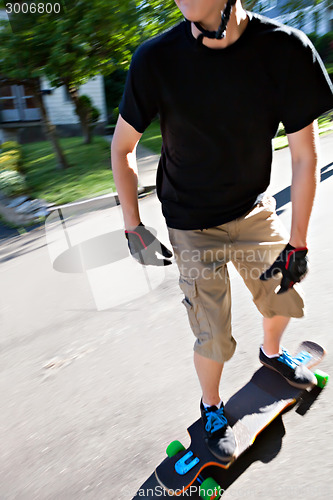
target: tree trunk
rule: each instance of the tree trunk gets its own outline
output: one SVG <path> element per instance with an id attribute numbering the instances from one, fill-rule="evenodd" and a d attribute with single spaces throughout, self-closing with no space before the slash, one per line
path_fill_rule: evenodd
<path id="1" fill-rule="evenodd" d="M 70 167 L 61 148 L 57 134 L 55 125 L 50 121 L 43 99 L 41 92 L 39 80 L 38 80 L 30 88 L 38 104 L 38 106 L 41 112 L 44 131 L 47 137 L 50 141 L 52 145 L 56 157 L 57 165 L 57 169 L 65 169 Z"/>
<path id="2" fill-rule="evenodd" d="M 84 144 L 90 144 L 92 139 L 92 132 L 90 124 L 90 119 L 89 121 L 90 114 L 87 110 L 87 108 L 81 104 L 79 98 L 78 89 L 65 84 L 67 88 L 69 94 L 73 102 L 75 107 L 75 111 L 79 118 L 81 126 L 83 136 L 84 140 Z"/>
<path id="3" fill-rule="evenodd" d="M 90 123 L 86 121 L 83 122 L 85 123 L 81 123 L 84 139 L 84 144 L 90 144 L 92 139 L 92 131 Z"/>

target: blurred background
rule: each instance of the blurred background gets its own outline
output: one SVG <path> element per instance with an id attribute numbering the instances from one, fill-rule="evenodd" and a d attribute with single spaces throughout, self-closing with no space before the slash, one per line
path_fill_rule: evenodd
<path id="1" fill-rule="evenodd" d="M 1 371 L 0 454 L 0 499 L 131 499 L 139 489 L 141 497 L 153 497 L 140 487 L 164 457 L 167 444 L 175 438 L 186 442 L 186 427 L 199 416 L 200 392 L 192 364 L 192 337 L 181 301 L 176 265 L 145 271 L 129 256 L 123 234 L 123 224 L 110 164 L 110 144 L 118 115 L 118 106 L 133 51 L 144 41 L 183 19 L 173 1 L 95 0 L 0 2 L 0 367 Z M 333 491 L 331 468 L 333 458 L 331 447 L 332 390 L 329 385 L 305 417 L 290 413 L 275 428 L 282 440 L 272 456 L 256 460 L 228 489 L 223 498 L 279 498 L 287 492 L 297 499 L 329 498 Z M 311 271 L 304 283 L 309 308 L 306 319 L 291 324 L 287 347 L 294 348 L 303 340 L 314 340 L 332 351 L 332 266 L 328 266 L 333 244 L 332 229 L 333 111 L 319 117 L 321 153 L 321 180 L 309 235 Z M 246 8 L 303 30 L 311 39 L 320 54 L 332 80 L 333 76 L 333 8 L 331 0 L 244 0 Z M 224 373 L 226 399 L 246 382 L 258 366 L 258 346 L 261 340 L 260 321 L 247 291 L 233 270 L 233 326 L 239 347 Z M 158 118 L 144 132 L 138 148 L 140 210 L 143 219 L 169 247 L 168 236 L 155 191 L 155 175 L 162 142 Z M 274 162 L 270 189 L 278 201 L 279 214 L 288 228 L 290 221 L 290 158 L 286 135 L 281 124 L 274 142 Z M 328 372 L 331 365 L 329 354 L 322 366 Z"/>

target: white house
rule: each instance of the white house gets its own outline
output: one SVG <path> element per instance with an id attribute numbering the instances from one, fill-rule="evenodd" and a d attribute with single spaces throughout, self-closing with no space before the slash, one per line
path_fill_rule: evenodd
<path id="1" fill-rule="evenodd" d="M 18 138 L 23 142 L 41 138 L 41 121 L 40 112 L 36 105 L 32 96 L 28 94 L 22 85 L 5 85 L 0 88 L 0 142 L 5 140 Z M 79 119 L 75 112 L 73 104 L 64 86 L 53 90 L 47 80 L 43 79 L 41 87 L 44 92 L 43 98 L 51 121 L 61 133 L 67 135 L 76 133 L 80 130 Z M 94 106 L 100 111 L 100 116 L 97 125 L 97 130 L 103 128 L 107 121 L 107 116 L 104 85 L 103 77 L 99 75 L 80 87 L 79 94 L 86 95 L 90 97 Z M 4 10 L 0 10 L 0 19 L 7 19 L 7 15 Z"/>
<path id="2" fill-rule="evenodd" d="M 308 34 L 314 32 L 321 35 L 333 30 L 333 4 L 326 1 L 323 1 L 316 5 L 310 0 L 304 0 L 302 8 L 289 13 L 285 13 L 284 8 L 287 3 L 287 0 L 259 0 L 253 10 L 253 11 L 258 12 L 270 18 L 285 24 L 291 24 Z"/>

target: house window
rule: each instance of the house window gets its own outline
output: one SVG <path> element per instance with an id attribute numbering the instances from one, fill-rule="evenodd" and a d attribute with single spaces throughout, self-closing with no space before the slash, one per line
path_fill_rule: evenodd
<path id="1" fill-rule="evenodd" d="M 0 122 L 31 121 L 40 120 L 40 112 L 33 96 L 28 92 L 26 90 L 23 85 L 4 85 L 0 87 Z"/>
<path id="2" fill-rule="evenodd" d="M 12 91 L 12 86 L 8 85 L 7 85 L 0 87 L 0 104 L 2 109 L 15 109 L 15 100 L 16 98 Z"/>

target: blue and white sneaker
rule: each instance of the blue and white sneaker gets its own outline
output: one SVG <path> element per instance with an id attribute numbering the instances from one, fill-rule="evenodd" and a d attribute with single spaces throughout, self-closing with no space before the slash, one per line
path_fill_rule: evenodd
<path id="1" fill-rule="evenodd" d="M 221 462 L 229 462 L 235 455 L 237 446 L 233 431 L 229 424 L 224 414 L 224 410 L 223 403 L 219 409 L 215 406 L 212 406 L 205 408 L 201 400 L 200 407 L 204 430 L 204 438 L 208 448 L 214 456 L 216 456 Z"/>
<path id="2" fill-rule="evenodd" d="M 282 349 L 282 354 L 276 356 L 272 358 L 266 356 L 261 347 L 260 349 L 259 360 L 265 366 L 278 372 L 293 386 L 301 389 L 305 389 L 314 385 L 316 385 L 316 378 L 312 371 L 307 368 L 305 364 L 308 360 L 307 357 L 308 353 L 301 353 L 296 357 L 292 357 L 286 349 Z"/>

